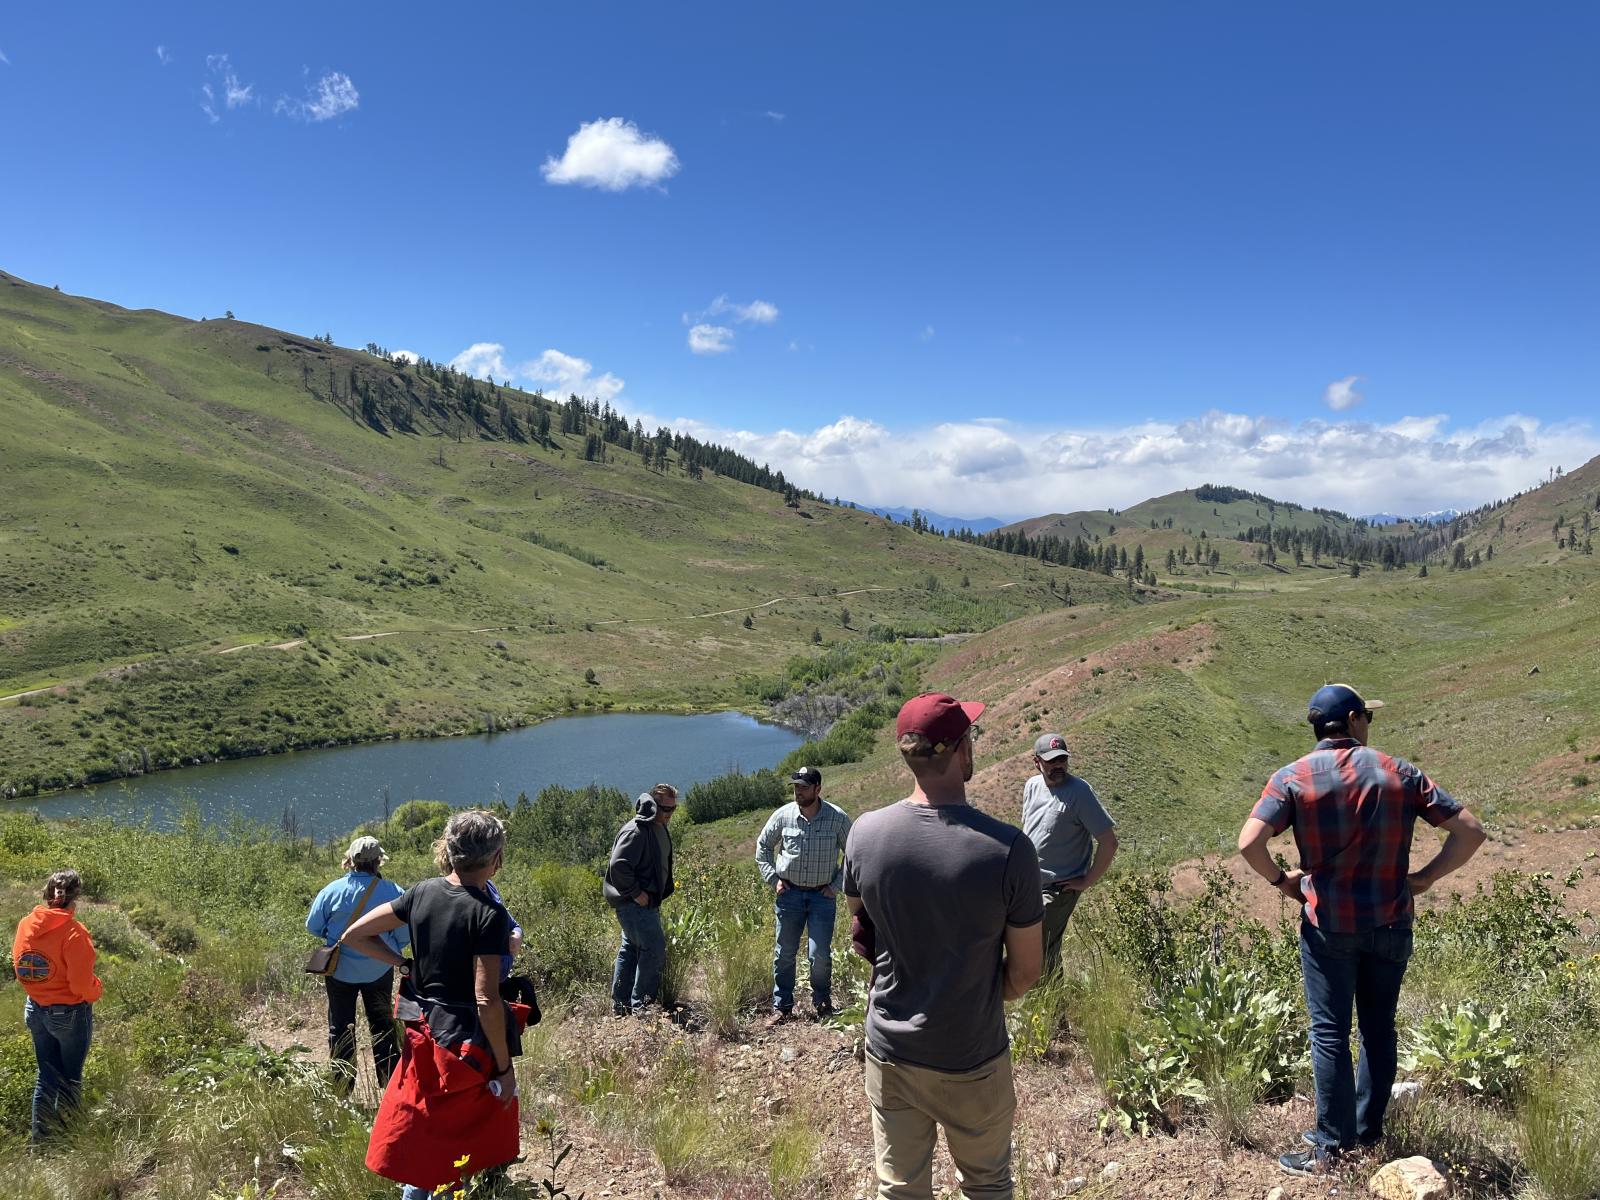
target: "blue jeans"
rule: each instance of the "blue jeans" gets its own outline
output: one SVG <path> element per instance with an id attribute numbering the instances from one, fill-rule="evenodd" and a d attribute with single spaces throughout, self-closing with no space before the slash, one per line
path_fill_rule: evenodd
<path id="1" fill-rule="evenodd" d="M 666 958 L 666 939 L 658 907 L 639 905 L 630 901 L 614 909 L 622 932 L 622 940 L 615 963 L 612 987 L 613 1012 L 640 1011 L 657 999 Z"/>
<path id="2" fill-rule="evenodd" d="M 814 1006 L 831 1006 L 831 944 L 836 912 L 836 899 L 826 897 L 819 891 L 805 891 L 793 887 L 775 896 L 776 929 L 773 1005 L 775 1009 L 786 1012 L 793 1008 L 796 976 L 796 961 L 802 932 L 807 933 L 807 955 L 810 968 L 811 989 Z"/>
<path id="3" fill-rule="evenodd" d="M 1312 1135 L 1322 1151 L 1346 1150 L 1382 1138 L 1383 1122 L 1397 1066 L 1396 1008 L 1413 941 L 1411 926 L 1392 925 L 1356 933 L 1327 933 L 1302 920 L 1300 949 L 1310 1030 L 1318 1125 Z M 1355 1008 L 1360 1044 L 1359 1069 L 1352 1070 L 1350 1043 L 1352 1002 Z"/>
<path id="4" fill-rule="evenodd" d="M 92 1007 L 90 1003 L 39 1005 L 30 998 L 25 1005 L 25 1023 L 33 1039 L 37 1063 L 37 1075 L 32 1104 L 31 1140 L 38 1143 L 57 1131 L 79 1101 L 83 1071 L 92 1037 Z"/>

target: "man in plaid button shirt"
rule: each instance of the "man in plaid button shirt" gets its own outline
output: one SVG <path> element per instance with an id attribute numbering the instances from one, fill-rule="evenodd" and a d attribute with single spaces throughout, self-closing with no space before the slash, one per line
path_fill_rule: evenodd
<path id="1" fill-rule="evenodd" d="M 1413 898 L 1468 861 L 1486 837 L 1478 820 L 1416 767 L 1366 745 L 1371 722 L 1382 701 L 1367 701 L 1346 684 L 1328 684 L 1311 696 L 1307 717 L 1319 740 L 1312 752 L 1275 772 L 1239 834 L 1238 849 L 1252 869 L 1302 906 L 1301 959 L 1310 1024 L 1318 1125 L 1303 1136 L 1312 1149 L 1283 1155 L 1279 1164 L 1296 1175 L 1320 1173 L 1339 1152 L 1379 1142 L 1396 1067 L 1395 1011 L 1412 944 Z M 1417 817 L 1449 833 L 1438 853 L 1421 870 L 1410 872 L 1411 838 Z M 1302 868 L 1285 872 L 1274 863 L 1266 843 L 1292 825 Z M 1352 1072 L 1349 1047 L 1352 1002 L 1360 1032 L 1360 1072 Z"/>
<path id="2" fill-rule="evenodd" d="M 792 1014 L 799 942 L 802 932 L 807 933 L 813 1010 L 819 1018 L 831 1015 L 831 944 L 836 911 L 836 896 L 843 883 L 842 855 L 852 823 L 843 810 L 821 799 L 822 774 L 814 767 L 802 767 L 791 776 L 795 800 L 773 813 L 757 840 L 755 860 L 764 881 L 775 890 L 776 934 L 772 1025 L 783 1022 Z"/>

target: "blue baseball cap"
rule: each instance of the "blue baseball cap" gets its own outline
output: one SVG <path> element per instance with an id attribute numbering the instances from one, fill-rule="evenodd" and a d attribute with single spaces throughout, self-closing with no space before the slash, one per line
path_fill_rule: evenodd
<path id="1" fill-rule="evenodd" d="M 1361 695 L 1348 685 L 1339 683 L 1325 685 L 1314 693 L 1308 703 L 1308 722 L 1313 725 L 1346 720 L 1350 715 L 1383 707 L 1384 703 L 1379 700 L 1364 700 Z"/>

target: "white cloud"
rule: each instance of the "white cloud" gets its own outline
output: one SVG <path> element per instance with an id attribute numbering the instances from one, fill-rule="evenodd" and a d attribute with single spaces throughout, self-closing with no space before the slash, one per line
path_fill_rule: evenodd
<path id="1" fill-rule="evenodd" d="M 360 100 L 359 93 L 348 75 L 336 71 L 326 73 L 313 84 L 308 86 L 304 97 L 292 99 L 281 95 L 274 107 L 275 113 L 316 124 L 358 109 Z"/>
<path id="2" fill-rule="evenodd" d="M 924 326 L 918 335 L 919 340 L 926 342 L 930 342 L 935 336 L 935 328 L 930 324 Z"/>
<path id="3" fill-rule="evenodd" d="M 1324 390 L 1324 402 L 1334 411 L 1345 411 L 1360 403 L 1363 397 L 1354 386 L 1364 378 L 1358 375 L 1352 375 L 1330 383 Z"/>
<path id="4" fill-rule="evenodd" d="M 541 167 L 542 176 L 551 184 L 576 184 L 611 191 L 620 191 L 635 186 L 657 185 L 677 172 L 681 165 L 672 147 L 664 140 L 642 134 L 636 125 L 618 116 L 585 123 L 569 137 L 565 153 L 559 160 L 549 156 Z"/>
<path id="5" fill-rule="evenodd" d="M 7 66 L 12 65 L 9 59 L 1 49 L 0 52 L 0 62 Z"/>
<path id="6" fill-rule="evenodd" d="M 521 365 L 517 373 L 520 379 L 551 394 L 555 398 L 563 398 L 564 394 L 574 393 L 608 402 L 614 401 L 625 385 L 623 380 L 608 372 L 596 377 L 591 362 L 553 349 L 545 349 L 538 359 Z"/>
<path id="7" fill-rule="evenodd" d="M 747 304 L 730 301 L 724 293 L 718 296 L 706 310 L 704 316 L 716 316 L 727 315 L 739 323 L 771 324 L 778 320 L 780 312 L 776 305 L 764 300 L 756 299 Z"/>
<path id="8" fill-rule="evenodd" d="M 766 110 L 763 115 L 767 118 L 775 122 L 782 122 L 787 118 L 785 113 L 772 110 Z"/>
<path id="9" fill-rule="evenodd" d="M 678 420 L 672 426 L 771 463 L 804 487 L 870 504 L 927 506 L 946 512 L 1014 517 L 1131 505 L 1147 498 L 1209 482 L 1238 486 L 1297 503 L 1335 508 L 1355 515 L 1374 511 L 1421 512 L 1450 507 L 1465 509 L 1524 490 L 1556 463 L 1571 465 L 1600 454 L 1600 432 L 1584 422 L 1550 426 L 1520 414 L 1455 429 L 1444 416 L 1405 417 L 1385 427 L 1365 422 L 1311 420 L 1296 424 L 1248 414 L 1213 411 L 1183 422 L 1145 421 L 1118 427 L 1021 428 L 1012 422 L 976 419 L 921 429 L 893 430 L 849 415 L 812 430 L 737 431 Z"/>
<path id="10" fill-rule="evenodd" d="M 415 352 L 403 349 L 397 349 L 390 352 L 392 358 L 396 360 L 411 363 L 417 362 L 420 356 Z"/>
<path id="11" fill-rule="evenodd" d="M 255 102 L 253 85 L 241 83 L 227 53 L 206 55 L 207 72 L 218 80 L 218 88 L 214 89 L 210 81 L 201 84 L 201 107 L 211 123 L 219 123 L 222 115 L 219 109 L 232 110 Z M 164 57 L 164 47 L 157 46 L 157 53 L 164 65 L 170 60 L 170 56 Z"/>
<path id="12" fill-rule="evenodd" d="M 504 358 L 505 347 L 499 343 L 482 342 L 473 344 L 450 360 L 450 367 L 465 374 L 478 378 L 503 380 L 510 376 Z"/>
<path id="13" fill-rule="evenodd" d="M 714 355 L 724 353 L 732 349 L 734 331 L 726 327 L 702 323 L 694 325 L 689 329 L 687 343 L 692 352 L 701 355 Z"/>
<path id="14" fill-rule="evenodd" d="M 595 376 L 590 361 L 548 348 L 535 360 L 508 365 L 504 344 L 484 342 L 473 344 L 449 361 L 449 366 L 473 377 L 498 381 L 512 380 L 531 390 L 542 390 L 556 400 L 572 393 L 614 403 L 624 387 L 624 380 L 608 372 Z"/>
<path id="15" fill-rule="evenodd" d="M 174 61 L 174 57 L 166 48 L 164 44 L 155 47 L 155 53 L 161 66 L 165 67 Z"/>

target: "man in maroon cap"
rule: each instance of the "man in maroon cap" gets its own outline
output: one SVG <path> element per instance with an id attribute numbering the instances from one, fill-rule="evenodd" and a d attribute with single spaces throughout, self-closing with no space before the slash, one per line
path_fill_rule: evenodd
<path id="1" fill-rule="evenodd" d="M 915 783 L 908 798 L 858 818 L 847 839 L 844 890 L 851 913 L 871 923 L 875 933 L 874 973 L 866 1021 L 866 1091 L 872 1106 L 879 1197 L 889 1200 L 930 1199 L 937 1128 L 942 1126 L 968 1200 L 1008 1200 L 1013 1194 L 1011 1146 L 1015 1099 L 1002 1001 L 1021 997 L 1039 977 L 1042 960 L 1040 875 L 1036 850 L 1022 831 L 968 805 L 964 788 L 974 770 L 975 721 L 985 706 L 927 693 L 906 702 L 897 719 L 898 746 Z"/>

